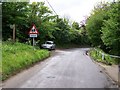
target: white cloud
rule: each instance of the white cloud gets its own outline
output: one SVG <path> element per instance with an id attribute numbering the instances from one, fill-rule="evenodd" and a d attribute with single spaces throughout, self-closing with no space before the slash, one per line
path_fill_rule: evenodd
<path id="1" fill-rule="evenodd" d="M 85 16 L 89 15 L 92 10 L 97 3 L 103 1 L 109 1 L 109 2 L 114 0 L 48 0 L 54 9 L 57 13 L 58 15 L 63 16 L 67 16 L 71 18 L 73 20 L 74 20 L 78 22 L 83 21 L 81 20 L 85 19 Z M 35 1 L 40 2 L 41 1 L 45 1 L 47 6 L 49 6 L 46 1 L 47 0 L 32 0 L 30 1 Z"/>

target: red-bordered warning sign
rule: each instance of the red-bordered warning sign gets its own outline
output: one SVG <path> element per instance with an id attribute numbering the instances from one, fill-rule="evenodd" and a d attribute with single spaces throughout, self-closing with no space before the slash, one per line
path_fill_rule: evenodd
<path id="1" fill-rule="evenodd" d="M 31 34 L 39 34 L 38 30 L 36 28 L 35 24 L 33 24 L 32 27 L 29 32 L 29 36 Z"/>

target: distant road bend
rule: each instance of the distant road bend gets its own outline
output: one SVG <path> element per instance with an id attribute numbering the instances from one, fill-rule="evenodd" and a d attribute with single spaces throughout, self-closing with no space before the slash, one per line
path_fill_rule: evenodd
<path id="1" fill-rule="evenodd" d="M 91 58 L 85 54 L 85 51 L 89 49 L 87 48 L 77 48 L 73 49 L 63 50 L 58 50 L 52 51 L 53 55 L 49 58 L 44 61 L 39 63 L 33 67 L 29 68 L 31 69 L 26 70 L 15 76 L 3 83 L 3 88 L 116 88 L 116 85 L 113 85 L 113 81 L 110 80 L 102 70 L 99 66 L 92 62 Z"/>

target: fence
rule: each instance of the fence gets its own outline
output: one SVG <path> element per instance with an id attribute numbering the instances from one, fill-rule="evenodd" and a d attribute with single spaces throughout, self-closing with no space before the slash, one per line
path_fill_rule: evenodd
<path id="1" fill-rule="evenodd" d="M 120 56 L 110 55 L 104 54 L 106 53 L 101 52 L 96 49 L 95 48 L 93 49 L 97 51 L 96 52 L 102 55 L 102 60 L 104 60 L 106 55 L 107 56 L 108 56 L 112 58 L 116 58 L 120 59 Z"/>

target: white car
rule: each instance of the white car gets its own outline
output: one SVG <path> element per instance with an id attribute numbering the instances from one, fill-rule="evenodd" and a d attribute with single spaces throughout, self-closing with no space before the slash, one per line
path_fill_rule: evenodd
<path id="1" fill-rule="evenodd" d="M 55 50 L 55 45 L 53 41 L 46 41 L 45 43 L 41 45 L 41 48 L 52 50 Z"/>

